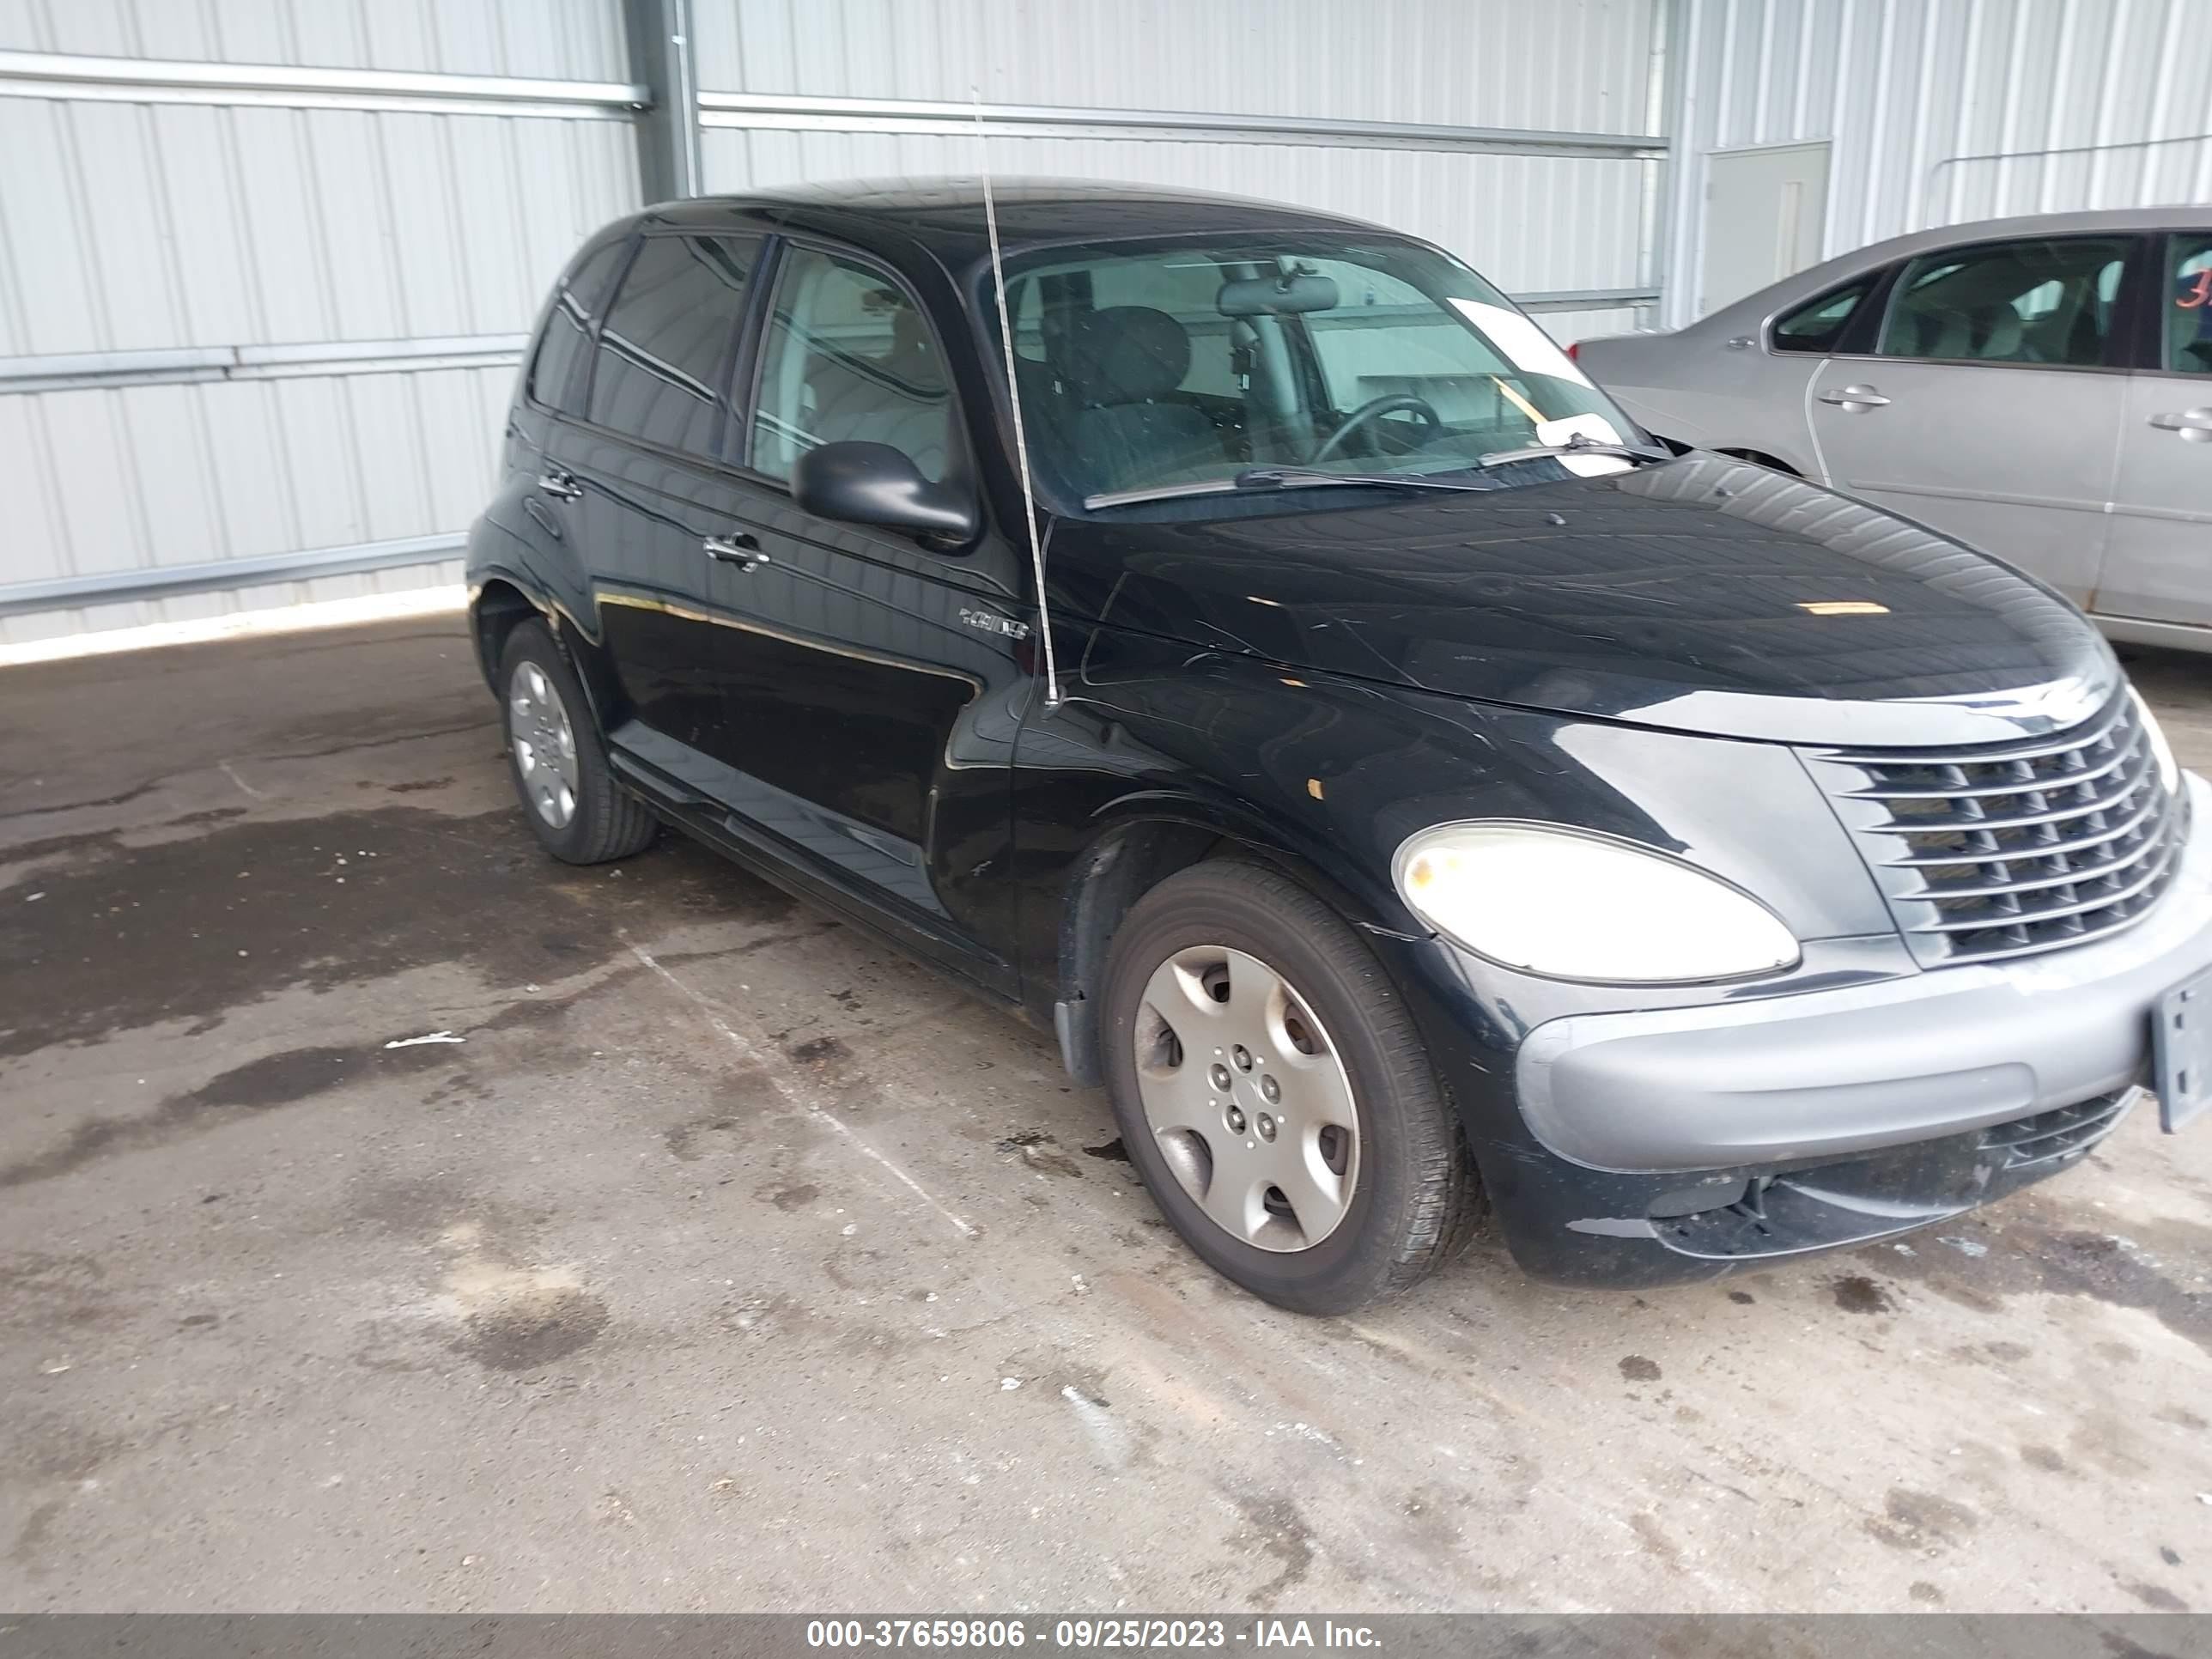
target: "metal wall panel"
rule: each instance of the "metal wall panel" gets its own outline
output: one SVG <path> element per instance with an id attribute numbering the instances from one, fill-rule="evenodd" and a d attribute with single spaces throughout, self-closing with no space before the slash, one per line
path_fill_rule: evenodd
<path id="1" fill-rule="evenodd" d="M 1534 7 L 1521 0 L 1375 0 L 1349 28 L 1341 0 L 1134 0 L 1112 6 L 968 0 L 695 0 L 700 85 L 712 92 L 939 100 L 1224 113 L 1617 133 L 1649 133 L 1656 0 L 1571 0 Z M 988 156 L 994 173 L 1127 179 L 1287 200 L 1376 220 L 1438 241 L 1514 293 L 1639 286 L 1644 281 L 1644 193 L 1659 163 L 1645 160 L 1487 155 L 1295 144 L 1180 142 L 1133 134 L 1129 137 L 993 137 Z M 860 118 L 850 132 L 709 130 L 702 137 L 707 186 L 715 191 L 843 177 L 977 172 L 983 152 L 973 137 L 868 131 Z M 1542 320 L 1564 339 L 1632 325 L 1632 312 L 1549 315 Z"/>
<path id="2" fill-rule="evenodd" d="M 526 328 L 559 264 L 586 233 L 635 204 L 635 164 L 629 130 L 623 123 L 311 109 L 231 108 L 0 98 L 0 156 L 6 157 L 0 222 L 0 357 L 143 349 L 509 333 Z"/>
<path id="3" fill-rule="evenodd" d="M 608 0 L 434 0 L 434 3 L 403 3 L 401 0 L 0 0 L 0 50 L 82 53 L 129 58 L 611 81 L 627 79 L 620 8 Z"/>
<path id="4" fill-rule="evenodd" d="M 986 102 L 1233 112 L 1439 124 L 1644 132 L 1652 0 L 1375 0 L 1353 7 L 1337 0 L 1118 0 L 1110 4 L 1028 0 L 693 0 L 700 87 L 715 90 L 962 100 L 976 89 Z"/>
<path id="5" fill-rule="evenodd" d="M 1640 280 L 1638 230 L 1644 162 L 1277 145 L 1023 137 L 989 139 L 989 164 L 994 173 L 1127 179 L 1282 200 L 1371 219 L 1432 240 L 1458 253 L 1510 293 L 1636 287 Z M 976 172 L 981 148 L 976 138 L 912 134 L 751 132 L 711 129 L 702 135 L 702 157 L 710 189 L 733 191 L 799 180 Z"/>
<path id="6" fill-rule="evenodd" d="M 512 352 L 560 264 L 588 232 L 637 204 L 635 138 L 621 119 L 0 96 L 0 360 L 188 349 L 250 368 L 179 373 L 203 384 L 60 386 L 19 361 L 0 381 L 0 602 L 12 586 L 458 532 L 482 507 L 513 376 Z M 441 0 L 434 7 L 364 0 L 0 0 L 0 50 L 94 53 L 151 59 L 620 81 L 627 79 L 618 0 Z M 451 580 L 459 567 L 444 556 L 433 564 L 132 603 L 0 617 L 0 642 Z M 448 344 L 463 362 L 331 362 L 357 341 L 405 350 L 415 341 Z"/>
<path id="7" fill-rule="evenodd" d="M 456 532 L 482 507 L 514 375 L 504 368 L 55 392 L 0 397 L 0 549 L 9 584 L 192 564 Z M 265 585 L 264 588 L 25 614 L 0 619 L 0 643 L 46 638 L 83 629 L 196 617 L 249 606 L 386 591 L 456 579 L 457 564 Z"/>
<path id="8" fill-rule="evenodd" d="M 1911 230 L 2015 214 L 2212 200 L 2212 6 L 2204 0 L 1686 0 L 1676 168 L 1668 209 L 1675 258 L 1663 315 L 1671 325 L 1692 319 L 1702 247 L 1705 158 L 1716 149 L 1824 138 L 1833 145 L 1823 258 Z"/>

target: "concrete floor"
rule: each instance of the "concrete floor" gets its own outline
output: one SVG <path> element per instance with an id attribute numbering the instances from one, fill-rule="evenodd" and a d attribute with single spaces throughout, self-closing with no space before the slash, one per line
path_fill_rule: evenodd
<path id="1" fill-rule="evenodd" d="M 455 617 L 0 672 L 0 1607 L 33 1609 L 1601 1609 L 2212 1608 L 2212 1127 L 2167 1141 L 2142 1112 L 2086 1167 L 1942 1234 L 1677 1292 L 1568 1294 L 1526 1282 L 1490 1242 L 1408 1302 L 1338 1323 L 1286 1316 L 1229 1290 L 1183 1253 L 1115 1158 L 1103 1098 L 1067 1087 L 1039 1036 L 673 836 L 623 866 L 576 872 L 540 857 L 509 800 L 493 714 Z M 2144 657 L 2140 674 L 2189 761 L 2212 765 L 2212 662 Z"/>

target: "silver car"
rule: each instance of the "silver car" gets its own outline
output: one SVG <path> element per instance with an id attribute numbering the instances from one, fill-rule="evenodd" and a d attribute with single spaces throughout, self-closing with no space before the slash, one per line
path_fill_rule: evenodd
<path id="1" fill-rule="evenodd" d="M 2174 207 L 2021 217 L 1922 232 L 1866 247 L 1788 278 L 1679 331 L 1589 340 L 1576 349 L 1579 363 L 1653 433 L 1674 443 L 1741 455 L 1830 484 L 1921 520 L 2047 580 L 2095 618 L 2111 638 L 2212 651 L 2212 207 Z"/>

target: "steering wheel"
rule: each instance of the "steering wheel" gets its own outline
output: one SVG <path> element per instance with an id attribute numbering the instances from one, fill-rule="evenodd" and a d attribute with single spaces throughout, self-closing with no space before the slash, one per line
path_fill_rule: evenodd
<path id="1" fill-rule="evenodd" d="M 1352 434 L 1381 416 L 1396 412 L 1413 412 L 1431 428 L 1431 435 L 1442 429 L 1443 422 L 1432 406 L 1416 395 L 1400 393 L 1382 395 L 1365 402 L 1348 414 L 1314 453 L 1308 464 L 1316 465 L 1334 458 Z"/>

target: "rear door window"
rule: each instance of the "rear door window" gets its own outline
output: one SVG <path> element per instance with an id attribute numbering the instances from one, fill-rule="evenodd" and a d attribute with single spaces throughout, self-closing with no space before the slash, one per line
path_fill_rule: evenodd
<path id="1" fill-rule="evenodd" d="M 2169 374 L 2212 375 L 2212 234 L 2200 232 L 2173 235 L 2168 239 L 2166 299 L 2163 309 L 2162 367 Z"/>
<path id="2" fill-rule="evenodd" d="M 2032 239 L 1976 245 L 1922 256 L 1908 263 L 1893 290 L 1878 348 L 1883 356 L 1942 361 L 2093 367 L 2108 363 L 2114 309 L 2129 244 L 2119 238 Z"/>
<path id="3" fill-rule="evenodd" d="M 624 240 L 594 252 L 558 286 L 530 372 L 527 393 L 535 403 L 570 414 L 579 413 L 580 392 L 575 370 L 588 347 L 590 332 L 599 314 L 606 294 L 630 247 Z"/>
<path id="4" fill-rule="evenodd" d="M 657 447 L 711 459 L 726 410 L 730 360 L 759 245 L 756 239 L 700 236 L 655 236 L 647 238 L 627 272 L 598 339 L 589 394 L 590 421 Z"/>

